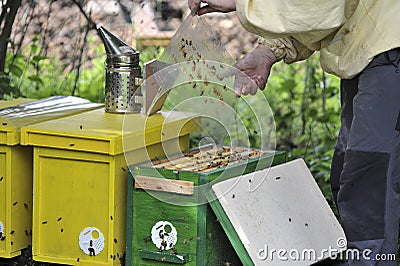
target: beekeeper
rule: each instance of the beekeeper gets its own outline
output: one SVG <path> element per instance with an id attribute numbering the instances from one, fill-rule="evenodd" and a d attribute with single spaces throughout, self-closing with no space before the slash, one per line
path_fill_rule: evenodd
<path id="1" fill-rule="evenodd" d="M 397 252 L 399 229 L 400 203 L 400 72 L 399 68 L 400 54 L 400 0 L 394 0 L 241 0 L 187 0 L 193 15 L 201 15 L 212 12 L 236 12 L 242 25 L 248 30 L 260 36 L 259 43 L 253 51 L 237 62 L 236 67 L 249 76 L 255 82 L 236 89 L 238 94 L 255 94 L 258 88 L 264 89 L 273 63 L 282 60 L 288 64 L 308 58 L 315 51 L 320 51 L 320 62 L 324 70 L 341 78 L 342 123 L 331 167 L 331 187 L 348 241 L 348 248 L 362 251 L 368 249 L 373 252 L 366 258 L 349 258 L 348 265 L 396 265 L 396 261 L 387 259 Z"/>

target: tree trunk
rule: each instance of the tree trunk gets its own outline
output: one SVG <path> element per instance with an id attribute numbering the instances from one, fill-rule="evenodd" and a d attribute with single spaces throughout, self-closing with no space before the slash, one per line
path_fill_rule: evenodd
<path id="1" fill-rule="evenodd" d="M 2 2 L 0 18 L 0 72 L 4 72 L 5 67 L 6 57 L 7 48 L 12 29 L 17 11 L 21 5 L 21 0 L 3 0 Z"/>

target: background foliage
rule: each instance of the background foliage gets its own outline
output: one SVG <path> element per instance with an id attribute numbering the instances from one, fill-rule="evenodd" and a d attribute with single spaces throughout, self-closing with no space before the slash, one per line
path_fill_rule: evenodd
<path id="1" fill-rule="evenodd" d="M 27 26 L 34 24 L 36 12 L 41 1 L 23 1 L 21 8 L 24 12 L 18 15 L 14 25 L 14 34 L 9 39 L 5 67 L 0 73 L 0 99 L 11 99 L 20 97 L 35 98 L 42 98 L 54 95 L 73 95 L 83 97 L 95 102 L 102 102 L 104 98 L 105 73 L 104 69 L 105 51 L 92 27 L 93 22 L 90 12 L 80 14 L 78 9 L 73 18 L 64 18 L 64 24 L 76 22 L 76 29 L 70 40 L 76 43 L 70 47 L 66 56 L 60 59 L 60 55 L 63 51 L 58 49 L 56 53 L 48 53 L 52 40 L 51 30 L 46 25 L 51 25 L 52 6 L 56 1 L 47 1 L 47 21 L 40 17 L 42 29 L 27 37 L 23 37 Z M 310 58 L 303 62 L 287 65 L 280 63 L 276 64 L 270 77 L 267 88 L 264 92 L 273 110 L 276 124 L 278 149 L 288 151 L 289 159 L 298 158 L 304 158 L 329 202 L 333 205 L 329 184 L 329 169 L 340 121 L 339 80 L 323 72 L 319 65 L 319 54 L 315 54 Z M 141 52 L 141 59 L 142 63 L 157 57 L 162 51 L 162 47 L 148 47 Z M 64 1 L 70 10 L 72 5 L 84 7 L 88 1 Z M 63 40 L 59 45 L 67 46 Z"/>

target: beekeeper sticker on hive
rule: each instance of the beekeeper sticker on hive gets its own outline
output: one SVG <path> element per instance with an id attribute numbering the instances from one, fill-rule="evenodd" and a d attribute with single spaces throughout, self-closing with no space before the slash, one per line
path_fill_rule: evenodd
<path id="1" fill-rule="evenodd" d="M 100 230 L 98 228 L 92 227 L 88 227 L 83 230 L 82 231 L 79 236 L 79 245 L 80 247 L 84 253 L 90 256 L 95 256 L 97 255 L 103 250 L 104 246 L 104 237 Z"/>
<path id="2" fill-rule="evenodd" d="M 0 222 L 0 239 L 3 240 L 4 232 L 4 226 L 2 222 Z"/>
<path id="3" fill-rule="evenodd" d="M 177 231 L 176 229 L 170 222 L 166 221 L 158 221 L 152 228 L 151 233 L 152 241 L 160 251 L 164 250 L 168 250 L 173 248 L 177 241 Z"/>

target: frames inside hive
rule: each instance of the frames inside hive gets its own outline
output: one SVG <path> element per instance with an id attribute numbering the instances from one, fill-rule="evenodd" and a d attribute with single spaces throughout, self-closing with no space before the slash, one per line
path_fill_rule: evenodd
<path id="1" fill-rule="evenodd" d="M 177 170 L 193 172 L 206 172 L 224 167 L 251 159 L 256 158 L 268 153 L 270 152 L 255 149 L 241 148 L 224 146 L 220 147 L 206 146 L 208 147 L 202 147 L 198 149 L 192 150 L 185 153 L 166 158 L 161 160 L 157 160 L 150 163 L 146 166 L 152 166 L 156 168 L 160 168 L 175 171 Z"/>

